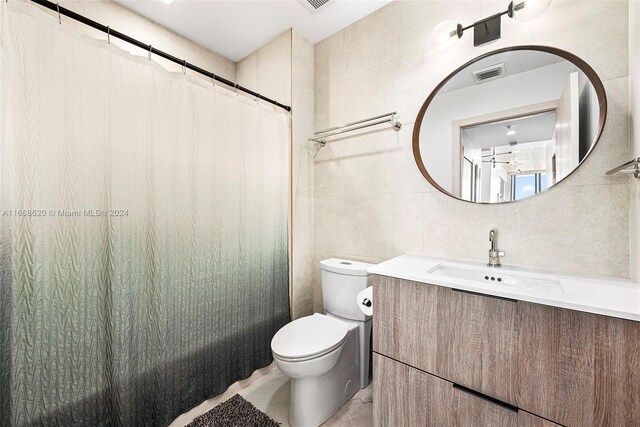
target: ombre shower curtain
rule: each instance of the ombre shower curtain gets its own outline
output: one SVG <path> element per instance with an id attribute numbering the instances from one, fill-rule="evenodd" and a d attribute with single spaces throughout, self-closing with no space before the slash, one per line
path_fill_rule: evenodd
<path id="1" fill-rule="evenodd" d="M 2 1 L 1 58 L 0 225 L 0 425 L 167 426 L 178 415 L 271 362 L 270 339 L 289 318 L 288 259 L 289 127 L 287 114 L 194 78 L 167 72 L 145 57 L 135 57 L 102 40 L 95 40 L 78 33 L 28 3 Z"/>

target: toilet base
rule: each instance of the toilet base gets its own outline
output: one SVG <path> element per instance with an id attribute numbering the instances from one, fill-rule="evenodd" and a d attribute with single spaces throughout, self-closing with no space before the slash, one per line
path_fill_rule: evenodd
<path id="1" fill-rule="evenodd" d="M 357 326 L 352 324 L 349 328 L 343 350 L 337 363 L 330 371 L 323 375 L 291 379 L 291 401 L 289 421 L 292 427 L 316 427 L 321 425 L 339 410 L 360 388 L 361 383 L 358 347 L 359 336 Z"/>

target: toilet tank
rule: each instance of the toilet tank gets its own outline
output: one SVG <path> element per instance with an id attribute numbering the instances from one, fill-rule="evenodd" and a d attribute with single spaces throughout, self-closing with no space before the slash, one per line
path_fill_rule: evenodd
<path id="1" fill-rule="evenodd" d="M 371 316 L 367 316 L 359 309 L 356 298 L 358 293 L 369 286 L 369 275 L 366 270 L 374 264 L 371 264 L 343 259 L 331 258 L 320 262 L 323 300 L 323 307 L 326 312 L 347 319 L 363 321 L 368 320 Z"/>

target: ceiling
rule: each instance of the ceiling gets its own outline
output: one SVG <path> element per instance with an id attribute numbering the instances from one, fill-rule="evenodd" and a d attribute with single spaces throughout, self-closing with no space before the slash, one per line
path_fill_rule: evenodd
<path id="1" fill-rule="evenodd" d="M 523 144 L 508 150 L 502 149 L 496 151 L 495 156 L 489 150 L 481 152 L 483 156 L 482 160 L 487 161 L 495 157 L 496 161 L 509 163 L 497 163 L 508 173 L 515 173 L 537 171 L 541 171 L 546 170 L 547 153 L 547 142 L 543 141 Z"/>
<path id="2" fill-rule="evenodd" d="M 472 72 L 484 69 L 497 64 L 504 63 L 506 72 L 504 77 L 517 74 L 561 62 L 566 62 L 566 60 L 559 56 L 545 52 L 529 50 L 517 51 L 506 52 L 489 56 L 472 64 L 454 76 L 439 92 L 444 93 L 449 92 L 478 84 L 474 80 Z"/>
<path id="3" fill-rule="evenodd" d="M 512 141 L 521 144 L 532 142 L 545 141 L 553 139 L 555 131 L 555 111 L 548 111 L 548 112 L 517 118 L 498 121 L 471 127 L 464 128 L 464 132 L 468 134 L 479 147 L 484 150 L 499 146 L 508 146 Z M 512 136 L 506 135 L 508 126 L 517 133 Z"/>
<path id="4" fill-rule="evenodd" d="M 177 0 L 169 6 L 162 0 L 115 0 L 116 2 L 213 51 L 235 62 L 240 60 L 267 43 L 283 32 L 291 28 L 314 44 L 391 2 L 391 0 L 332 0 L 314 15 L 309 12 L 296 0 Z"/>

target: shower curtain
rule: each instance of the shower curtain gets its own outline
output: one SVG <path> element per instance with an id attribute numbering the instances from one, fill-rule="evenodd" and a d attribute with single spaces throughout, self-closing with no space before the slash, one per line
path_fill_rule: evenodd
<path id="1" fill-rule="evenodd" d="M 171 74 L 145 57 L 135 57 L 103 41 L 81 35 L 28 3 L 2 2 L 1 55 L 2 104 L 0 154 L 0 425 L 165 426 L 182 413 L 271 362 L 270 339 L 289 319 L 288 265 L 289 127 L 287 114 L 181 73 Z"/>

